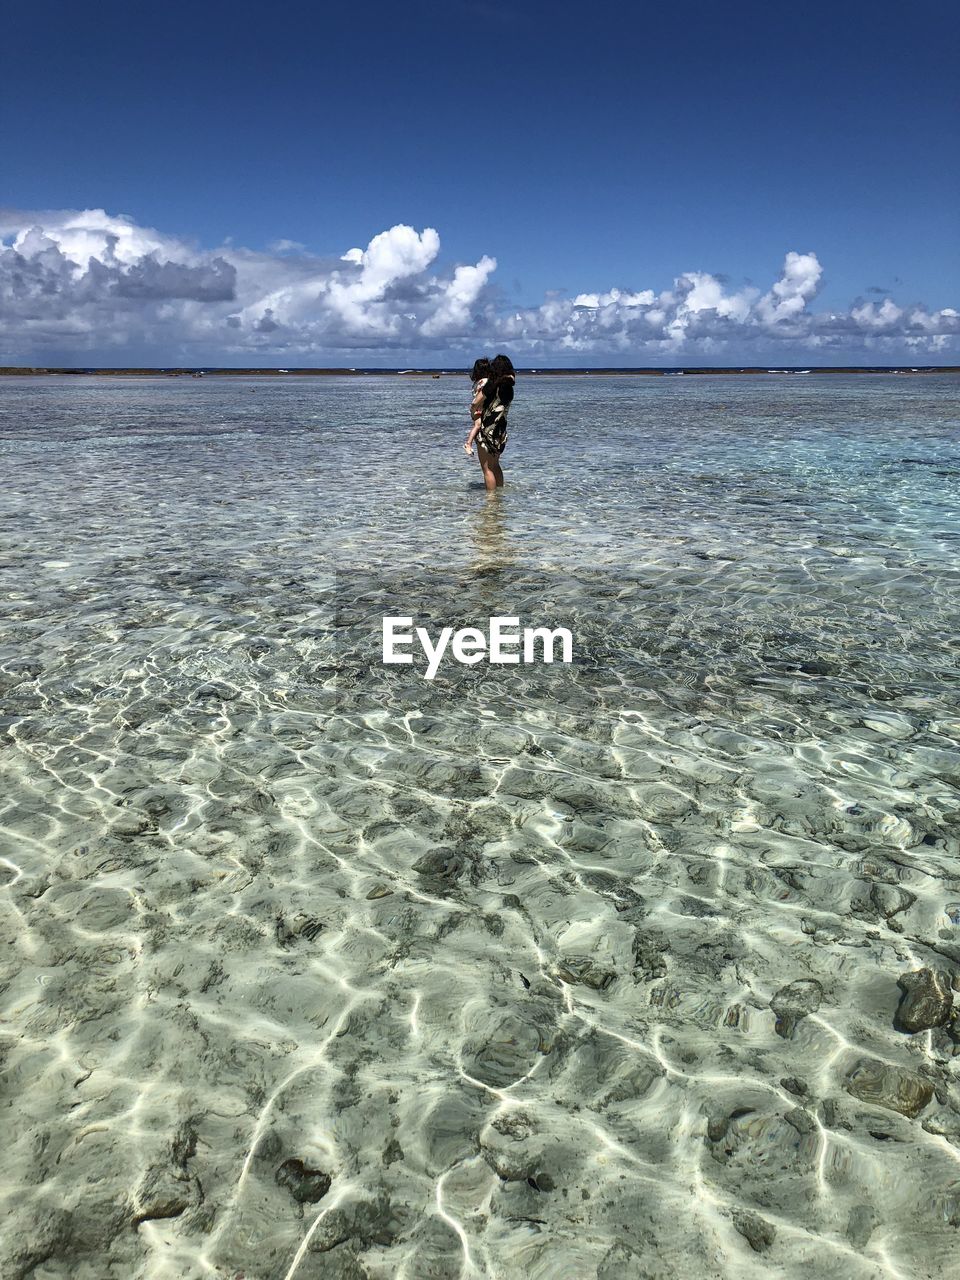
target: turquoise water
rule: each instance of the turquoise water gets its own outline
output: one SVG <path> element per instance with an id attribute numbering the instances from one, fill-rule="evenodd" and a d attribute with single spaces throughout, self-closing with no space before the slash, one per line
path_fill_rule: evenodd
<path id="1" fill-rule="evenodd" d="M 0 1002 L 6 1059 L 5 1261 L 12 1274 L 38 1277 L 382 1277 L 939 1276 L 952 1273 L 960 1208 L 960 1116 L 950 984 L 960 967 L 960 704 L 960 467 L 955 377 L 526 378 L 517 392 L 502 493 L 487 497 L 462 449 L 469 384 L 455 379 L 8 380 L 0 386 L 2 566 L 0 871 L 5 939 Z M 467 624 L 500 612 L 571 628 L 577 642 L 571 667 L 443 667 L 436 680 L 378 663 L 379 620 L 385 612 Z M 898 978 L 927 968 L 934 991 L 911 1026 Z"/>

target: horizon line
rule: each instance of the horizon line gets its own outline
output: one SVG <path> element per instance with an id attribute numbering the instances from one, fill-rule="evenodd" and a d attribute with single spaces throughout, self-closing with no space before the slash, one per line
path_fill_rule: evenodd
<path id="1" fill-rule="evenodd" d="M 194 366 L 38 366 L 22 365 L 0 366 L 0 377 L 39 376 L 293 376 L 354 376 L 377 375 L 412 376 L 463 376 L 469 372 L 469 366 L 350 366 L 224 366 L 202 364 Z M 517 366 L 518 373 L 530 376 L 596 375 L 629 376 L 711 375 L 868 374 L 960 374 L 960 365 L 912 365 L 896 364 L 892 365 L 844 365 L 612 366 Z"/>

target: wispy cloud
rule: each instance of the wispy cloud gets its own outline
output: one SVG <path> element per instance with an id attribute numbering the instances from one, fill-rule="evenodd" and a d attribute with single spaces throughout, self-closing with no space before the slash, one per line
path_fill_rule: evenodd
<path id="1" fill-rule="evenodd" d="M 300 360 L 304 364 L 345 357 L 349 362 L 469 355 L 477 346 L 502 345 L 533 362 L 570 361 L 629 364 L 750 362 L 796 351 L 802 359 L 945 360 L 960 351 L 960 313 L 900 303 L 872 291 L 840 313 L 815 309 L 824 269 L 814 252 L 788 252 L 770 289 L 732 288 L 724 277 L 699 271 L 682 272 L 669 289 L 613 287 L 568 298 L 550 293 L 538 307 L 510 308 L 493 282 L 497 259 L 485 254 L 475 264 L 440 265 L 440 237 L 434 229 L 396 225 L 369 242 L 326 258 L 306 253 L 295 241 L 278 240 L 262 253 L 227 244 L 212 251 L 102 210 L 33 212 L 0 211 L 0 363 L 107 362 L 135 352 L 140 360 L 232 363 Z"/>

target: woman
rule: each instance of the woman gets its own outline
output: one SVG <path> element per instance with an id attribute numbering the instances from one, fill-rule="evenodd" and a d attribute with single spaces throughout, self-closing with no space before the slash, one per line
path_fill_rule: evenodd
<path id="1" fill-rule="evenodd" d="M 466 452 L 472 457 L 474 440 L 477 441 L 479 459 L 486 489 L 491 490 L 503 486 L 504 481 L 499 459 L 507 444 L 507 414 L 514 395 L 515 370 L 507 355 L 499 354 L 492 361 L 478 360 L 475 364 L 471 375 L 474 382 L 474 396 L 471 405 L 471 414 L 474 424 L 464 445 Z"/>

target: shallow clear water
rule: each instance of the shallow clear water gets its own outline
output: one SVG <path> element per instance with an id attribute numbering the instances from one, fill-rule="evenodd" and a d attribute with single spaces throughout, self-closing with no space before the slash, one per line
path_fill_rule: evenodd
<path id="1" fill-rule="evenodd" d="M 1 385 L 0 873 L 3 919 L 4 1275 L 88 1280 L 217 1276 L 264 1280 L 322 1277 L 928 1277 L 959 1274 L 960 1108 L 949 984 L 960 969 L 960 467 L 956 378 L 527 378 L 517 391 L 503 493 L 487 498 L 462 450 L 467 386 L 453 379 L 9 380 Z M 467 623 L 501 612 L 574 631 L 571 667 L 442 667 L 436 680 L 379 663 L 379 618 L 389 612 Z M 944 973 L 921 1011 L 932 1028 L 907 1030 L 898 978 L 924 968 Z"/>

